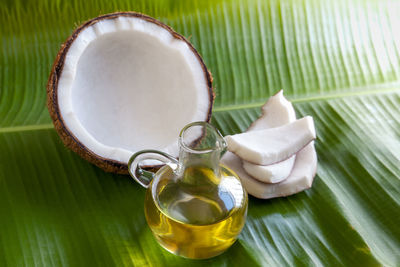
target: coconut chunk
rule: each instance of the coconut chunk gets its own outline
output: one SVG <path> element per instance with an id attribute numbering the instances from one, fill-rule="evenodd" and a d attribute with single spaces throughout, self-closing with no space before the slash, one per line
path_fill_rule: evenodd
<path id="1" fill-rule="evenodd" d="M 267 165 L 279 162 L 288 158 L 296 153 L 306 145 L 316 138 L 314 123 L 312 117 L 307 116 L 303 118 L 279 127 L 263 130 L 247 132 L 225 137 L 228 146 L 228 150 L 236 154 L 242 159 L 255 164 L 262 165 Z"/>
<path id="2" fill-rule="evenodd" d="M 286 99 L 283 95 L 283 90 L 280 91 L 268 99 L 268 100 L 261 108 L 262 113 L 260 117 L 250 125 L 246 132 L 278 127 L 288 123 L 296 120 L 296 115 L 292 103 Z"/>
<path id="3" fill-rule="evenodd" d="M 244 186 L 249 194 L 259 198 L 266 199 L 294 194 L 311 187 L 313 179 L 316 173 L 317 165 L 317 157 L 314 146 L 314 142 L 311 142 L 293 157 L 295 157 L 295 165 L 291 167 L 287 166 L 286 171 L 291 173 L 288 177 L 280 182 L 272 184 L 261 182 L 269 179 L 260 174 L 257 179 L 262 181 L 257 181 L 254 176 L 250 176 L 251 170 L 245 170 L 243 166 L 260 166 L 248 162 L 242 161 L 235 153 L 228 152 L 222 157 L 221 162 L 230 168 L 238 174 Z M 284 98 L 282 91 L 279 91 L 276 95 L 272 96 L 262 108 L 262 115 L 255 121 L 252 124 L 247 131 L 261 130 L 271 127 L 276 127 L 290 122 L 295 120 L 295 113 L 292 104 Z M 291 159 L 291 158 L 279 163 L 263 166 L 263 175 L 267 175 L 272 172 L 268 169 L 273 167 L 279 165 Z"/>
<path id="4" fill-rule="evenodd" d="M 293 167 L 297 155 L 294 155 L 289 158 L 280 162 L 274 164 L 268 165 L 259 165 L 250 163 L 246 161 L 243 161 L 243 167 L 246 172 L 256 179 L 262 182 L 269 183 L 276 183 L 286 179 L 289 175 Z"/>
<path id="5" fill-rule="evenodd" d="M 269 98 L 267 102 L 261 107 L 262 115 L 257 120 L 253 122 L 246 132 L 260 130 L 277 127 L 296 120 L 296 115 L 292 103 L 283 96 L 283 90 L 280 90 L 278 93 Z M 243 160 L 243 168 L 251 175 L 260 181 L 268 183 L 274 183 L 279 182 L 287 178 L 291 171 L 295 160 L 296 155 L 294 155 L 288 159 L 275 164 L 267 165 L 266 166 L 254 164 Z"/>
<path id="6" fill-rule="evenodd" d="M 270 184 L 260 182 L 253 178 L 243 169 L 240 158 L 231 152 L 227 152 L 222 159 L 221 162 L 237 173 L 248 193 L 258 198 L 267 199 L 278 197 L 287 196 L 300 192 L 311 187 L 312 185 L 313 179 L 316 173 L 317 163 L 317 156 L 314 147 L 314 142 L 311 142 L 297 154 L 294 166 L 288 178 L 278 183 Z"/>

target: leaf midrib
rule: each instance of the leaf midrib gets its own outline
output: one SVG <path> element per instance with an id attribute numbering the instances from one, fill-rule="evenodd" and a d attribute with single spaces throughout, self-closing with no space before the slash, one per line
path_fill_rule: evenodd
<path id="1" fill-rule="evenodd" d="M 341 90 L 341 92 L 337 93 L 328 94 L 320 95 L 313 95 L 306 97 L 295 98 L 287 97 L 292 103 L 297 103 L 318 101 L 327 100 L 337 99 L 349 97 L 354 97 L 367 95 L 388 94 L 396 92 L 400 92 L 400 81 L 395 83 L 391 83 L 390 86 L 369 87 L 367 90 L 359 91 L 346 92 L 345 90 Z M 248 109 L 252 108 L 261 107 L 265 103 L 266 99 L 262 102 L 254 102 L 247 104 L 227 105 L 223 107 L 217 107 L 213 109 L 213 112 L 220 112 L 233 110 Z"/>
<path id="2" fill-rule="evenodd" d="M 381 85 L 377 87 L 369 87 L 368 89 L 361 91 L 355 91 L 347 92 L 344 90 L 343 92 L 328 94 L 303 97 L 293 99 L 290 97 L 287 98 L 293 103 L 297 103 L 317 101 L 337 99 L 349 97 L 352 97 L 368 95 L 384 94 L 388 94 L 396 92 L 400 92 L 400 81 L 398 82 L 389 84 Z M 54 127 L 52 123 L 46 124 L 27 125 L 4 127 L 0 128 L 0 133 L 9 133 L 18 132 L 33 131 L 53 129 Z M 260 107 L 266 102 L 255 102 L 248 104 L 229 105 L 221 107 L 217 107 L 213 109 L 213 113 L 223 112 L 235 110 L 248 109 Z"/>
<path id="3" fill-rule="evenodd" d="M 0 128 L 0 133 L 22 132 L 26 131 L 45 130 L 54 128 L 53 124 L 49 123 L 50 124 L 42 124 L 30 125 L 16 126 L 6 127 Z"/>

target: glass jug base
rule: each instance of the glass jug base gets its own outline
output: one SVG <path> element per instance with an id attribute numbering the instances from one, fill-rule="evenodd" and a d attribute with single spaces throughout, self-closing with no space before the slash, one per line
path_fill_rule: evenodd
<path id="1" fill-rule="evenodd" d="M 196 186 L 194 191 L 187 194 L 192 188 L 186 188 L 181 185 L 174 185 L 170 176 L 171 172 L 167 169 L 158 173 L 162 176 L 155 180 L 158 187 L 162 192 L 155 190 L 156 196 L 152 194 L 151 186 L 147 189 L 145 201 L 145 213 L 148 224 L 159 244 L 167 250 L 177 255 L 193 259 L 202 259 L 214 257 L 226 251 L 236 240 L 244 225 L 247 211 L 247 194 L 240 189 L 235 191 L 233 184 L 238 181 L 237 177 L 230 173 L 230 171 L 221 166 L 221 184 L 214 187 L 220 190 L 213 191 L 208 189 L 203 191 L 200 190 L 201 186 Z M 200 174 L 196 170 L 196 176 L 199 181 L 202 179 Z M 174 186 L 181 186 L 178 191 Z M 168 184 L 163 184 L 163 181 L 169 181 Z M 156 198 L 158 202 L 154 200 Z"/>
<path id="2" fill-rule="evenodd" d="M 187 247 L 179 247 L 175 244 L 170 242 L 170 240 L 165 240 L 159 236 L 153 233 L 154 236 L 158 242 L 160 246 L 171 253 L 185 258 L 192 259 L 207 259 L 215 257 L 223 253 L 230 248 L 232 244 L 237 240 L 235 239 L 231 242 L 227 242 L 218 246 L 208 247 L 202 247 L 194 248 L 193 246 Z"/>

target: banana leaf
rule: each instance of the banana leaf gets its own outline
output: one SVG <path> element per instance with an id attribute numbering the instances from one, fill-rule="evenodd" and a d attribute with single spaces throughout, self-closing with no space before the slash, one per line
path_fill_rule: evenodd
<path id="1" fill-rule="evenodd" d="M 85 1 L 37 0 L 0 0 L 0 266 L 217 266 L 400 266 L 400 34 L 400 1 L 353 0 L 349 1 L 285 0 L 196 0 L 91 0 Z M 282 88 L 293 103 L 299 117 L 309 115 L 314 117 L 318 135 L 316 146 L 319 159 L 318 171 L 312 188 L 293 196 L 268 200 L 250 198 L 247 222 L 237 242 L 225 253 L 212 259 L 197 261 L 181 258 L 166 252 L 156 242 L 146 224 L 143 211 L 144 190 L 127 176 L 105 173 L 64 148 L 53 127 L 45 105 L 46 83 L 54 59 L 61 44 L 78 24 L 98 15 L 121 10 L 132 10 L 148 14 L 171 26 L 190 40 L 198 50 L 213 74 L 216 94 L 212 123 L 224 134 L 243 132 L 260 113 L 259 109 L 267 98 Z"/>

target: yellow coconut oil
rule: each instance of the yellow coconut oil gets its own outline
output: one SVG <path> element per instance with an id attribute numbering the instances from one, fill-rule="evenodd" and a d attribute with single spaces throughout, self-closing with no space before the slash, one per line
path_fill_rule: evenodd
<path id="1" fill-rule="evenodd" d="M 147 190 L 145 200 L 145 214 L 147 222 L 155 237 L 164 248 L 173 253 L 184 257 L 197 259 L 208 258 L 221 254 L 235 242 L 245 223 L 247 208 L 247 194 L 242 187 L 238 177 L 226 167 L 220 165 L 218 174 L 213 169 L 202 166 L 188 166 L 178 178 L 175 172 L 166 165 L 158 172 Z"/>

